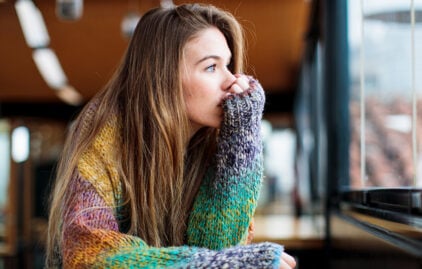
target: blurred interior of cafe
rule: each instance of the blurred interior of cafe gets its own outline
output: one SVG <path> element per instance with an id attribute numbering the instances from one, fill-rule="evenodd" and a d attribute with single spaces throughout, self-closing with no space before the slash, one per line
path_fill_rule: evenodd
<path id="1" fill-rule="evenodd" d="M 267 94 L 261 128 L 264 147 L 264 178 L 254 218 L 255 223 L 254 242 L 274 242 L 283 245 L 286 251 L 296 258 L 297 268 L 372 269 L 422 268 L 422 146 L 422 69 L 422 0 L 264 0 L 204 0 L 204 2 L 230 11 L 244 27 L 247 44 L 247 73 L 257 77 Z M 0 269 L 26 268 L 31 269 L 44 268 L 49 201 L 57 165 L 70 125 L 87 102 L 103 88 L 120 62 L 136 25 L 144 13 L 157 6 L 168 6 L 197 1 L 147 0 L 0 0 L 0 182 Z"/>

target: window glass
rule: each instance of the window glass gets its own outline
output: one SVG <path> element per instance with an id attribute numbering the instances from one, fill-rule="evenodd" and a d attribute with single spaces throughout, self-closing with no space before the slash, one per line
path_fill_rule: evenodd
<path id="1" fill-rule="evenodd" d="M 351 130 L 350 153 L 350 184 L 352 188 L 377 187 L 409 187 L 421 186 L 422 158 L 422 76 L 416 74 L 422 74 L 422 55 L 417 55 L 422 49 L 422 0 L 363 0 L 361 1 L 348 1 L 349 31 L 349 47 L 351 88 L 350 99 Z"/>

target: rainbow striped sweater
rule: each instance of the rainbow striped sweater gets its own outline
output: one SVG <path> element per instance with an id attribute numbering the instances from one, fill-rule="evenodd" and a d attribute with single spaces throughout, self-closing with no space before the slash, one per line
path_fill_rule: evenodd
<path id="1" fill-rule="evenodd" d="M 119 231 L 115 198 L 119 191 L 117 172 L 110 156 L 117 133 L 117 124 L 111 121 L 105 125 L 93 143 L 85 152 L 79 162 L 67 195 L 72 198 L 66 206 L 62 227 L 63 232 L 62 261 L 63 268 L 278 268 L 283 247 L 274 243 L 244 244 L 249 224 L 255 210 L 262 177 L 262 145 L 260 137 L 260 122 L 265 99 L 263 91 L 258 82 L 251 80 L 251 91 L 241 96 L 233 96 L 224 102 L 223 107 L 225 114 L 219 135 L 215 166 L 207 172 L 202 182 L 189 217 L 185 245 L 181 246 L 159 248 L 148 246 L 141 238 L 125 234 Z"/>

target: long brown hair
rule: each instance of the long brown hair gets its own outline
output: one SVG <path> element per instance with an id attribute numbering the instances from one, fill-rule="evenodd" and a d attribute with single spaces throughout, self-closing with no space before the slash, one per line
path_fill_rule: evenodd
<path id="1" fill-rule="evenodd" d="M 190 139 L 189 134 L 189 121 L 187 117 L 180 78 L 180 66 L 185 45 L 201 31 L 210 27 L 217 27 L 224 35 L 232 54 L 231 71 L 235 73 L 241 72 L 243 68 L 243 34 L 240 25 L 231 14 L 210 5 L 188 4 L 170 8 L 156 8 L 145 13 L 137 26 L 121 64 L 106 87 L 91 101 L 96 103 L 96 113 L 90 113 L 89 103 L 75 121 L 67 139 L 58 168 L 57 177 L 51 203 L 48 232 L 47 265 L 60 255 L 61 237 L 61 221 L 67 202 L 66 193 L 81 154 L 92 142 L 105 123 L 117 115 L 121 125 L 119 140 L 120 145 L 116 147 L 119 178 L 123 192 L 123 206 L 126 210 L 129 223 L 127 233 L 138 236 L 150 245 L 158 247 L 183 244 L 187 218 L 200 182 L 215 146 L 217 130 L 210 128 L 202 128 Z M 84 127 L 89 120 L 89 129 Z"/>

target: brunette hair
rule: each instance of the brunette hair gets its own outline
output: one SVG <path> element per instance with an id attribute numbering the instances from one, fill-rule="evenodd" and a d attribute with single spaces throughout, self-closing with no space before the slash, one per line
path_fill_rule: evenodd
<path id="1" fill-rule="evenodd" d="M 68 204 L 66 193 L 82 153 L 92 142 L 106 122 L 112 117 L 117 117 L 120 122 L 120 137 L 116 157 L 117 169 L 123 193 L 122 205 L 126 210 L 128 221 L 127 233 L 138 236 L 150 245 L 155 247 L 183 245 L 187 218 L 202 177 L 215 147 L 217 130 L 210 128 L 204 128 L 198 131 L 193 138 L 189 138 L 189 122 L 187 117 L 182 88 L 180 65 L 186 43 L 193 38 L 201 31 L 214 26 L 221 31 L 225 37 L 232 54 L 232 60 L 228 68 L 235 74 L 243 71 L 244 49 L 242 28 L 234 17 L 229 13 L 210 5 L 186 4 L 169 8 L 155 8 L 144 14 L 137 26 L 121 64 L 105 88 L 90 102 L 96 104 L 95 114 L 89 113 L 90 103 L 85 107 L 73 124 L 72 130 L 68 136 L 60 161 L 50 208 L 47 247 L 47 264 L 54 264 L 53 260 L 60 257 L 62 241 L 61 220 L 65 209 L 62 207 Z M 81 131 L 88 120 L 90 128 Z"/>

